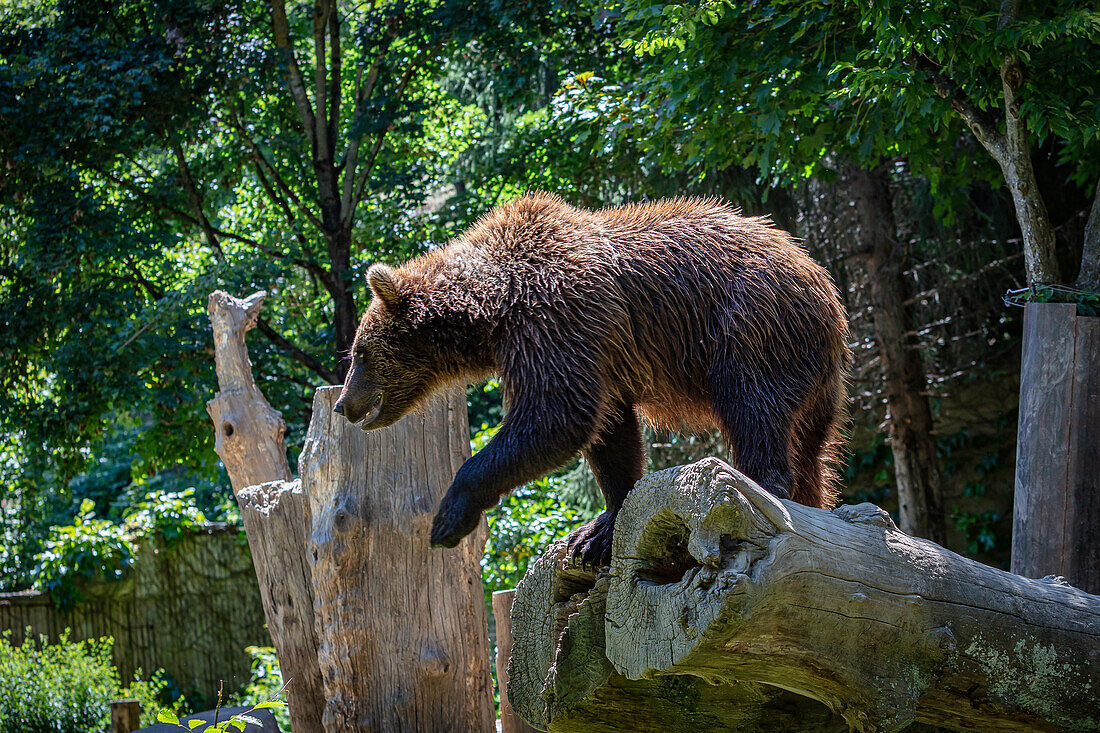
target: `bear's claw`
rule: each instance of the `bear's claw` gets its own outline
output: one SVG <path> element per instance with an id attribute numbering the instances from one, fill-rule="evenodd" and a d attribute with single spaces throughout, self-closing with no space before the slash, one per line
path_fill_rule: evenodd
<path id="1" fill-rule="evenodd" d="M 572 557 L 581 561 L 582 567 L 590 567 L 594 569 L 610 566 L 614 525 L 616 514 L 605 511 L 593 520 L 570 533 L 566 540 L 568 550 Z"/>

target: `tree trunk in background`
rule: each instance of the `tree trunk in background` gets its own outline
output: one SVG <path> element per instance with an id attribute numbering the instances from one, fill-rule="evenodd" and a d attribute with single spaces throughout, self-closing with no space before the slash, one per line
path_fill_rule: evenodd
<path id="1" fill-rule="evenodd" d="M 431 520 L 442 497 L 470 450 L 463 390 L 453 389 L 432 399 L 421 414 L 412 413 L 392 427 L 366 432 L 331 412 L 340 388 L 318 389 L 309 430 L 299 462 L 303 487 L 310 503 L 314 526 L 309 543 L 320 660 L 324 683 L 324 727 L 329 733 L 367 731 L 493 731 L 494 719 L 485 606 L 480 579 L 480 560 L 488 530 L 484 523 L 455 550 L 429 549 Z"/>
<path id="2" fill-rule="evenodd" d="M 914 329 L 910 311 L 904 304 L 908 297 L 909 285 L 903 274 L 905 254 L 896 239 L 896 229 L 888 178 L 884 172 L 858 169 L 853 171 L 860 223 L 860 249 L 865 252 L 871 293 L 873 327 L 884 378 L 884 389 L 888 410 L 888 434 L 893 454 L 901 529 L 944 545 L 946 529 L 941 486 L 924 365 L 911 333 Z"/>
<path id="3" fill-rule="evenodd" d="M 1013 572 L 1030 577 L 1061 575 L 1070 583 L 1091 593 L 1100 593 L 1100 399 L 1100 318 L 1077 317 L 1075 304 L 1030 303 L 1025 310 L 1011 567 Z"/>
<path id="4" fill-rule="evenodd" d="M 310 509 L 296 483 L 287 483 L 291 477 L 284 446 L 284 423 L 280 414 L 270 406 L 255 384 L 245 342 L 246 332 L 255 326 L 265 293 L 259 291 L 243 301 L 217 290 L 208 298 L 208 311 L 214 331 L 215 360 L 220 392 L 206 404 L 216 431 L 215 449 L 226 467 L 241 513 L 253 560 L 268 628 L 288 686 L 287 696 L 289 712 L 294 733 L 322 733 L 320 712 L 323 700 L 314 624 L 310 570 L 305 556 Z"/>
<path id="5" fill-rule="evenodd" d="M 769 731 L 898 731 L 914 723 L 960 730 L 1017 732 L 1094 730 L 1100 717 L 1100 663 L 1100 598 L 1057 581 L 1031 580 L 993 569 L 897 531 L 886 512 L 869 504 L 842 507 L 830 512 L 776 499 L 722 461 L 709 459 L 645 476 L 630 493 L 617 520 L 611 569 L 597 577 L 570 563 L 560 542 L 533 563 L 516 592 L 510 694 L 515 711 L 535 726 L 552 731 L 690 733 L 706 730 Z"/>
<path id="6" fill-rule="evenodd" d="M 1083 247 L 1081 265 L 1078 277 L 1075 284 L 1078 288 L 1091 291 L 1100 291 L 1100 186 L 1098 186 L 1094 198 L 1084 232 Z"/>
<path id="7" fill-rule="evenodd" d="M 334 303 L 335 357 L 335 371 L 341 382 L 345 379 L 350 365 L 350 357 L 354 344 L 354 339 L 358 324 L 354 294 L 350 280 L 350 231 L 341 231 L 330 238 L 329 251 L 332 286 L 331 293 Z"/>

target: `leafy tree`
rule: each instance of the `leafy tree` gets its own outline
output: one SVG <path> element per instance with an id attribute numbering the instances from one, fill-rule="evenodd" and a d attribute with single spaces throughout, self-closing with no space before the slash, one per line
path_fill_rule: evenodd
<path id="1" fill-rule="evenodd" d="M 362 274 L 372 259 L 400 260 L 447 236 L 455 225 L 424 202 L 445 184 L 476 111 L 458 104 L 438 83 L 453 52 L 486 37 L 493 48 L 508 48 L 498 22 L 531 10 L 529 6 L 492 7 L 457 1 L 354 4 L 185 0 L 112 3 L 65 0 L 39 9 L 7 5 L 0 16 L 0 226 L 6 236 L 0 248 L 0 350 L 7 366 L 0 398 L 0 463 L 6 520 L 32 535 L 78 508 L 70 483 L 120 443 L 132 458 L 111 464 L 138 483 L 175 473 L 179 480 L 167 490 L 222 480 L 202 402 L 215 388 L 204 299 L 211 290 L 271 290 L 259 328 L 269 343 L 251 345 L 254 364 L 266 395 L 289 420 L 289 445 L 297 445 L 308 420 L 313 386 L 340 381 L 355 328 Z M 33 544 L 13 557 L 34 556 Z"/>

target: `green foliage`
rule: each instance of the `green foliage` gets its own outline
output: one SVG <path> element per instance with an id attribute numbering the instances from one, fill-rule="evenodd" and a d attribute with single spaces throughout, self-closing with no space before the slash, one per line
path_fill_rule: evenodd
<path id="1" fill-rule="evenodd" d="M 207 520 L 195 504 L 193 488 L 179 492 L 163 494 L 150 493 L 127 510 L 125 520 L 120 523 L 95 518 L 94 503 L 88 497 L 82 501 L 79 512 L 70 524 L 51 527 L 40 554 L 36 558 L 36 586 L 49 592 L 58 607 L 68 609 L 81 600 L 79 580 L 97 577 L 118 578 L 133 563 L 139 537 L 161 537 L 170 549 L 185 531 Z"/>
<path id="2" fill-rule="evenodd" d="M 1065 286 L 1053 285 L 1040 285 L 1033 287 L 1011 290 L 1005 294 L 1004 299 L 1006 305 L 1024 306 L 1027 302 L 1044 303 L 1077 303 L 1077 316 L 1095 317 L 1100 316 L 1100 292 L 1087 291 Z"/>
<path id="3" fill-rule="evenodd" d="M 566 504 L 562 499 L 569 494 L 566 477 L 549 477 L 522 487 L 503 497 L 498 505 L 486 512 L 490 533 L 482 560 L 482 578 L 487 598 L 495 591 L 514 588 L 526 572 L 529 562 L 543 552 L 550 543 L 562 539 L 570 532 L 594 517 L 594 513 Z"/>
<path id="4" fill-rule="evenodd" d="M 150 680 L 142 681 L 139 674 L 130 685 L 123 687 L 111 660 L 112 640 L 108 638 L 70 643 L 67 629 L 56 644 L 48 644 L 44 636 L 36 641 L 29 637 L 19 646 L 12 645 L 10 629 L 0 636 L 0 733 L 86 733 L 104 730 L 110 721 L 109 700 L 135 696 L 142 704 L 144 726 L 152 723 L 158 709 L 164 707 L 158 700 L 167 685 L 159 671 Z"/>
<path id="5" fill-rule="evenodd" d="M 273 647 L 264 647 L 250 646 L 245 649 L 252 658 L 251 678 L 241 691 L 230 698 L 233 704 L 254 707 L 266 702 L 276 700 L 285 692 L 286 684 L 283 678 L 279 661 Z M 281 731 L 291 731 L 289 713 L 285 706 L 270 707 Z"/>
<path id="6" fill-rule="evenodd" d="M 283 709 L 286 705 L 285 701 L 279 700 L 267 700 L 254 705 L 248 710 L 211 723 L 206 723 L 200 720 L 190 720 L 185 723 L 181 722 L 178 714 L 172 710 L 163 709 L 157 713 L 157 722 L 173 725 L 185 731 L 193 731 L 197 733 L 204 733 L 216 731 L 220 733 L 226 733 L 230 731 L 245 731 L 248 725 L 261 726 L 262 722 L 250 713 L 260 709 Z"/>
<path id="7" fill-rule="evenodd" d="M 995 527 L 1001 517 L 999 512 L 987 510 L 978 513 L 963 511 L 953 507 L 951 514 L 951 519 L 963 534 L 966 542 L 967 554 L 972 556 L 982 551 L 990 551 L 994 549 L 997 543 Z"/>
<path id="8" fill-rule="evenodd" d="M 107 577 L 121 577 L 124 569 L 132 564 L 134 556 L 133 537 L 129 528 L 101 519 L 95 519 L 91 500 L 85 499 L 78 514 L 70 525 L 51 527 L 42 553 L 37 556 L 38 572 L 38 585 L 49 593 L 59 608 L 69 609 L 82 598 L 76 581 L 80 578 Z"/>
<path id="9" fill-rule="evenodd" d="M 572 479 L 567 470 L 518 488 L 502 498 L 498 504 L 485 513 L 490 532 L 482 560 L 482 578 L 487 603 L 491 603 L 491 592 L 514 588 L 526 572 L 529 562 L 543 552 L 550 543 L 563 538 L 570 532 L 594 517 L 597 512 L 578 499 L 578 492 L 568 485 Z M 478 431 L 471 442 L 472 449 L 475 453 L 498 431 L 499 424 Z"/>
<path id="10" fill-rule="evenodd" d="M 194 489 L 186 489 L 180 492 L 162 494 L 152 493 L 146 495 L 144 499 L 134 504 L 127 514 L 126 525 L 134 531 L 146 535 L 154 534 L 163 537 L 170 548 L 187 529 L 206 523 L 207 519 L 194 503 Z"/>

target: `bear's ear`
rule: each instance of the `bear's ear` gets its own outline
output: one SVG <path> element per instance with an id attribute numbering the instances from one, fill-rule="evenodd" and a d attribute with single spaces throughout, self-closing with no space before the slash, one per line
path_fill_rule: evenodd
<path id="1" fill-rule="evenodd" d="M 367 274 L 367 281 L 374 295 L 379 298 L 388 306 L 392 308 L 398 305 L 400 301 L 400 296 L 392 268 L 382 263 L 376 263 L 369 268 Z"/>

